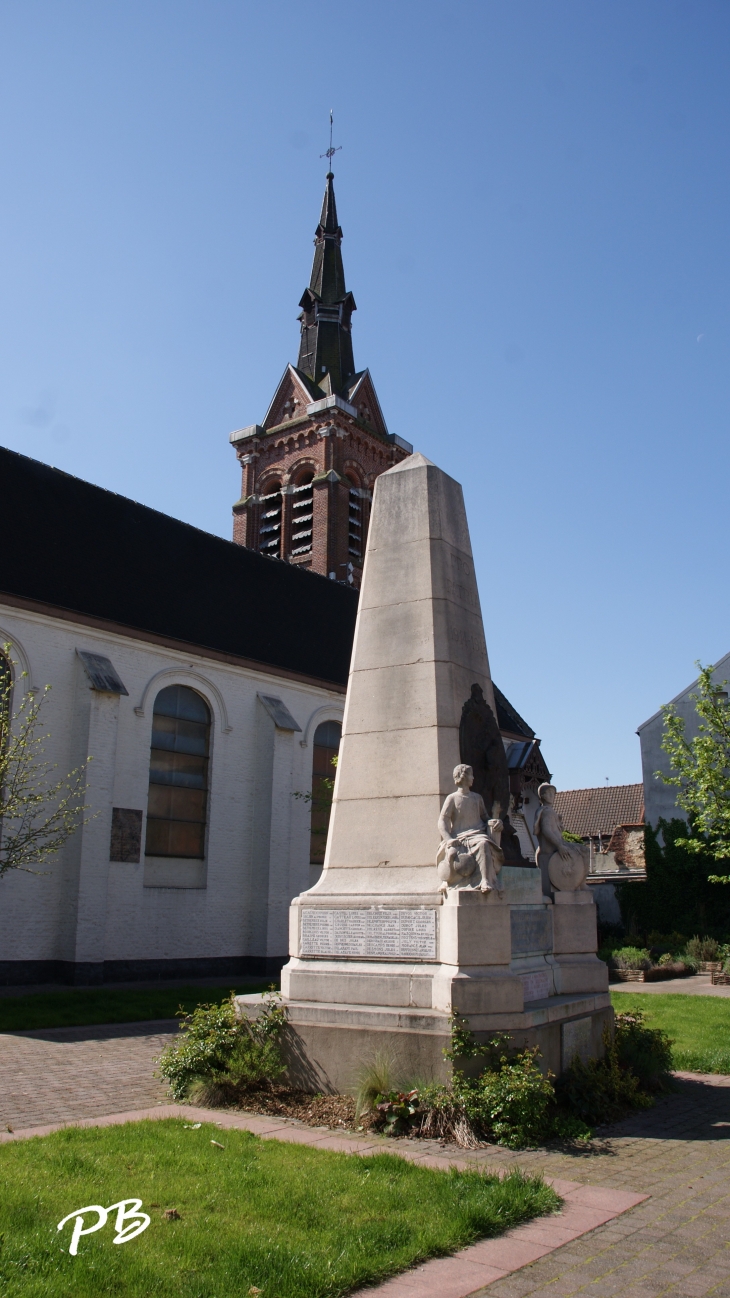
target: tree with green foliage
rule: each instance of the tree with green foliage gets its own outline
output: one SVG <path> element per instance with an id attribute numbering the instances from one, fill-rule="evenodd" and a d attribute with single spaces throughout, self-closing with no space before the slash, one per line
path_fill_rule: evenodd
<path id="1" fill-rule="evenodd" d="M 672 704 L 663 707 L 665 729 L 661 747 L 670 758 L 671 774 L 656 771 L 656 777 L 678 789 L 677 803 L 688 815 L 689 831 L 674 841 L 693 855 L 711 857 L 716 863 L 730 860 L 730 706 L 725 682 L 718 684 L 712 680 L 713 666 L 704 667 L 699 663 L 698 693 L 690 695 L 700 720 L 698 734 L 690 740 L 686 734 L 686 723 Z M 709 874 L 709 882 L 730 884 L 730 874 Z"/>
<path id="2" fill-rule="evenodd" d="M 10 659 L 7 644 L 0 656 L 0 877 L 12 870 L 39 873 L 38 867 L 60 850 L 73 833 L 85 822 L 83 801 L 86 763 L 60 779 L 54 778 L 57 766 L 45 758 L 45 744 L 51 735 L 41 733 L 41 712 L 51 687 L 47 686 L 37 695 L 26 688 L 16 713 L 11 711 L 13 684 L 11 668 L 18 665 Z M 19 679 L 24 682 L 28 673 L 23 673 Z"/>

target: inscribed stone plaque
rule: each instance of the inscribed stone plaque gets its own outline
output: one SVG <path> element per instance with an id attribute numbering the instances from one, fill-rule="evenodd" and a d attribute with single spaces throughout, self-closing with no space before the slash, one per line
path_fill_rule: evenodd
<path id="1" fill-rule="evenodd" d="M 552 988 L 552 979 L 549 970 L 538 970 L 520 976 L 523 986 L 524 1003 L 545 999 L 550 996 Z"/>
<path id="2" fill-rule="evenodd" d="M 592 1021 L 589 1016 L 579 1019 L 567 1022 L 562 1025 L 562 1070 L 569 1068 L 576 1055 L 584 1064 L 591 1058 L 592 1044 Z"/>
<path id="3" fill-rule="evenodd" d="M 542 953 L 552 950 L 550 918 L 545 907 L 533 908 L 511 907 L 511 947 L 513 955 L 532 953 Z"/>
<path id="4" fill-rule="evenodd" d="M 113 808 L 110 847 L 110 860 L 114 862 L 140 863 L 141 835 L 143 814 L 141 810 L 118 808 Z"/>
<path id="5" fill-rule="evenodd" d="M 413 910 L 301 908 L 301 955 L 365 957 L 384 959 L 436 959 L 435 913 L 433 909 Z"/>

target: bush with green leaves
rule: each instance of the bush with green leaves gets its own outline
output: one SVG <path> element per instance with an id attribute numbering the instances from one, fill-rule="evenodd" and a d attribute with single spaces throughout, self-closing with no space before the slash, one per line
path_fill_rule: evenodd
<path id="1" fill-rule="evenodd" d="M 604 1057 L 583 1062 L 578 1056 L 557 1082 L 557 1096 L 562 1108 L 592 1127 L 614 1120 L 631 1108 L 646 1108 L 653 1104 L 653 1092 L 671 1087 L 670 1071 L 672 1066 L 671 1041 L 661 1030 L 646 1027 L 642 1013 L 616 1014 L 613 1035 L 607 1027 L 603 1032 Z"/>
<path id="2" fill-rule="evenodd" d="M 707 936 L 701 937 L 695 934 L 687 943 L 685 948 L 684 957 L 694 964 L 717 961 L 720 944 L 715 937 Z"/>
<path id="3" fill-rule="evenodd" d="M 651 967 L 651 958 L 648 949 L 627 945 L 616 949 L 611 954 L 611 964 L 616 968 L 622 970 L 643 970 Z"/>
<path id="4" fill-rule="evenodd" d="M 614 1033 L 607 1027 L 603 1034 L 604 1056 L 585 1063 L 577 1057 L 556 1084 L 553 1074 L 540 1069 L 538 1047 L 514 1050 L 507 1034 L 499 1034 L 487 1042 L 480 1042 L 456 1013 L 451 1019 L 451 1046 L 443 1052 L 453 1066 L 449 1082 L 422 1086 L 407 1093 L 394 1091 L 362 1099 L 362 1111 L 373 1111 L 375 1123 L 391 1135 L 406 1134 L 449 1139 L 468 1149 L 490 1140 L 514 1149 L 536 1146 L 550 1140 L 586 1140 L 594 1127 L 621 1116 L 628 1110 L 653 1105 L 653 1092 L 670 1087 L 671 1041 L 662 1031 L 647 1028 L 640 1013 L 616 1015 Z M 473 1059 L 481 1062 L 474 1071 Z M 377 1072 L 383 1074 L 382 1060 Z"/>
<path id="5" fill-rule="evenodd" d="M 489 1042 L 492 1052 L 491 1066 L 474 1078 L 459 1074 L 455 1075 L 454 1092 L 461 1107 L 472 1128 L 483 1137 L 515 1149 L 540 1144 L 551 1133 L 555 1112 L 555 1093 L 552 1073 L 543 1074 L 538 1063 L 540 1053 L 537 1047 L 516 1052 L 509 1049 L 508 1041 L 498 1037 Z"/>
<path id="6" fill-rule="evenodd" d="M 159 1059 L 159 1073 L 167 1081 L 172 1097 L 177 1100 L 189 1099 L 210 1103 L 234 1102 L 244 1091 L 276 1081 L 286 1069 L 281 1054 L 280 1038 L 286 1019 L 278 993 L 272 989 L 263 998 L 257 1017 L 238 1016 L 233 993 L 219 1004 L 200 1004 L 189 1015 L 180 1009 L 181 1035 L 179 1041 L 165 1049 Z"/>
<path id="7" fill-rule="evenodd" d="M 615 1017 L 612 1047 L 621 1068 L 632 1073 L 638 1078 L 641 1088 L 648 1092 L 662 1091 L 671 1088 L 672 1052 L 673 1041 L 663 1030 L 647 1027 L 643 1012 L 636 1011 L 629 1013 L 617 1013 Z"/>

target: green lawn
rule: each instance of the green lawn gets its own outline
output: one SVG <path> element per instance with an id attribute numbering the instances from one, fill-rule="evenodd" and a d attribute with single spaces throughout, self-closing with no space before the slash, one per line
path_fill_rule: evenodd
<path id="1" fill-rule="evenodd" d="M 107 988 L 69 989 L 17 997 L 0 997 L 0 1032 L 18 1031 L 44 1028 L 133 1022 L 174 1017 L 181 1004 L 189 1011 L 202 1002 L 219 1002 L 233 986 L 238 994 L 263 990 L 272 980 L 250 980 L 245 983 L 232 979 L 219 986 L 197 986 L 193 984 L 182 987 L 123 990 Z"/>
<path id="2" fill-rule="evenodd" d="M 0 1233 L 5 1237 L 0 1256 L 0 1291 L 5 1298 L 95 1298 L 101 1295 L 130 1298 L 241 1298 L 260 1291 L 262 1298 L 335 1298 L 369 1282 L 377 1282 L 425 1258 L 447 1254 L 479 1238 L 496 1235 L 519 1222 L 557 1209 L 560 1200 L 542 1181 L 516 1172 L 503 1180 L 474 1171 L 441 1172 L 415 1166 L 391 1154 L 358 1157 L 272 1141 L 206 1124 L 195 1131 L 176 1118 L 101 1129 L 67 1128 L 50 1136 L 0 1146 Z M 58 1232 L 57 1225 L 66 1215 L 91 1203 L 108 1207 L 125 1198 L 139 1198 L 152 1223 L 143 1233 L 119 1246 L 114 1245 L 114 1212 L 102 1229 L 79 1240 L 77 1256 L 69 1255 L 73 1221 Z M 89 1212 L 83 1224 L 93 1225 L 99 1217 Z M 174 1208 L 180 1219 L 168 1220 L 163 1214 Z"/>
<path id="3" fill-rule="evenodd" d="M 703 1072 L 730 1073 L 730 999 L 697 995 L 669 994 L 613 993 L 612 1002 L 616 1012 L 639 1010 L 645 1014 L 647 1026 L 662 1028 L 674 1041 L 673 1056 L 674 1067 L 681 1070 Z"/>

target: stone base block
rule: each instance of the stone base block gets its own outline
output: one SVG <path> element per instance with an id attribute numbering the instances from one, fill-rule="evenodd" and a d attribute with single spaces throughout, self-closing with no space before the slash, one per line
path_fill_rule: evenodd
<path id="1" fill-rule="evenodd" d="M 579 992 L 605 992 L 608 988 L 608 969 L 604 962 L 592 955 L 578 956 L 556 956 L 553 968 L 553 974 L 555 989 L 558 994 L 569 994 Z"/>
<path id="2" fill-rule="evenodd" d="M 342 1002 L 349 1005 L 366 1005 L 397 1006 L 429 1009 L 432 1004 L 433 965 L 425 964 L 390 963 L 300 959 L 292 957 L 282 972 L 281 986 L 283 995 L 291 1001 Z"/>
<path id="3" fill-rule="evenodd" d="M 404 1086 L 448 1078 L 450 1066 L 443 1056 L 443 1049 L 450 1045 L 449 1013 L 442 1011 L 298 1001 L 284 1001 L 288 1022 L 284 1040 L 289 1083 L 313 1092 L 338 1093 L 355 1091 L 359 1074 L 379 1055 L 391 1058 L 394 1084 Z M 499 1031 L 508 1032 L 516 1047 L 539 1046 L 543 1065 L 557 1075 L 570 1064 L 574 1053 L 601 1055 L 603 1028 L 614 1020 L 608 992 L 554 996 L 532 1003 L 527 1010 L 469 1014 L 468 1021 L 477 1038 L 485 1041 Z M 235 998 L 244 1012 L 255 1013 L 262 996 L 248 995 Z M 469 1065 L 478 1067 L 478 1061 L 468 1061 Z"/>
<path id="4" fill-rule="evenodd" d="M 562 894 L 571 897 L 580 896 L 581 903 L 571 905 L 561 904 L 555 905 L 553 911 L 553 951 L 555 955 L 582 953 L 595 953 L 597 949 L 597 932 L 596 909 L 589 894 Z M 590 903 L 582 903 L 582 898 L 587 895 Z"/>
<path id="5" fill-rule="evenodd" d="M 433 977 L 432 1000 L 434 1008 L 449 1013 L 456 1010 L 461 1015 L 514 1013 L 522 1010 L 524 1002 L 523 985 L 519 977 L 510 975 L 506 970 L 499 972 L 488 967 L 460 969 L 454 965 L 442 965 L 437 967 Z"/>

